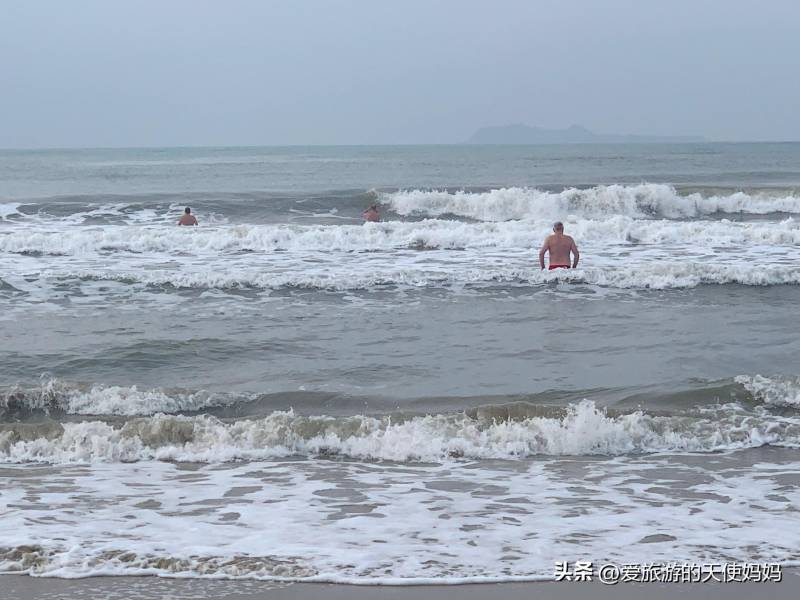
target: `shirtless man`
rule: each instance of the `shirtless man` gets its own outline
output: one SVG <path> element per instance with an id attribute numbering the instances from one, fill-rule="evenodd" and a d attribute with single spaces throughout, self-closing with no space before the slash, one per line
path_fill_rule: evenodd
<path id="1" fill-rule="evenodd" d="M 186 207 L 184 213 L 181 217 L 177 224 L 180 226 L 183 225 L 189 226 L 198 225 L 198 221 L 191 213 L 190 207 Z"/>
<path id="2" fill-rule="evenodd" d="M 363 219 L 368 222 L 377 222 L 381 219 L 376 205 L 372 205 L 367 209 L 362 214 Z"/>
<path id="3" fill-rule="evenodd" d="M 579 252 L 574 240 L 571 236 L 564 235 L 563 231 L 564 227 L 562 222 L 556 222 L 553 227 L 554 234 L 547 236 L 539 252 L 539 260 L 541 269 L 545 269 L 545 253 L 549 251 L 550 255 L 549 270 L 560 268 L 570 269 L 570 252 L 574 255 L 571 268 L 577 268 L 579 260 Z"/>

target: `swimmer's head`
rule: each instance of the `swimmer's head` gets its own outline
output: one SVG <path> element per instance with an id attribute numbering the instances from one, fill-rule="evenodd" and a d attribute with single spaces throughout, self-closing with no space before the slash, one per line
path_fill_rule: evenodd
<path id="1" fill-rule="evenodd" d="M 191 212 L 191 211 L 190 207 L 186 207 L 185 210 L 185 214 L 190 214 Z"/>
<path id="2" fill-rule="evenodd" d="M 562 222 L 559 221 L 554 223 L 553 227 L 553 231 L 559 233 L 563 233 L 564 227 Z"/>

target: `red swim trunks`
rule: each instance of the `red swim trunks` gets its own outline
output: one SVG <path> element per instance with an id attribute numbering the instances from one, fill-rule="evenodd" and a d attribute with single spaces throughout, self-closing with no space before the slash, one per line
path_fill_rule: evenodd
<path id="1" fill-rule="evenodd" d="M 562 268 L 568 269 L 571 267 L 567 264 L 560 265 L 556 265 L 550 264 L 548 270 L 552 270 Z"/>

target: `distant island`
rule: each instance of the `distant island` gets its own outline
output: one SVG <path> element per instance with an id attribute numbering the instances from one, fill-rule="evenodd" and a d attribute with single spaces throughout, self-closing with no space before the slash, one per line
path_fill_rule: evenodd
<path id="1" fill-rule="evenodd" d="M 560 144 L 583 143 L 682 143 L 707 141 L 701 136 L 662 136 L 640 135 L 602 134 L 595 133 L 580 125 L 573 125 L 564 129 L 549 129 L 528 126 L 523 124 L 513 124 L 504 126 L 484 127 L 475 132 L 465 143 L 470 144 Z"/>

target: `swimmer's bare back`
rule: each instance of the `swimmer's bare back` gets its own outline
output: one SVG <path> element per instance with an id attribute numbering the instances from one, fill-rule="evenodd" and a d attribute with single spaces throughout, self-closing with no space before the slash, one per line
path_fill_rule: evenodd
<path id="1" fill-rule="evenodd" d="M 545 254 L 549 252 L 549 258 L 550 270 L 558 267 L 565 268 L 573 268 L 577 268 L 580 255 L 576 244 L 573 238 L 563 233 L 563 225 L 559 222 L 554 225 L 554 233 L 547 236 L 539 252 L 539 261 L 541 269 L 545 269 Z M 575 258 L 571 261 L 571 253 Z"/>
<path id="2" fill-rule="evenodd" d="M 198 222 L 194 215 L 188 214 L 183 214 L 177 224 L 180 226 L 182 225 L 187 226 L 194 226 L 198 225 Z"/>
<path id="3" fill-rule="evenodd" d="M 380 222 L 380 217 L 379 213 L 376 208 L 370 208 L 362 213 L 362 218 L 367 222 Z"/>

